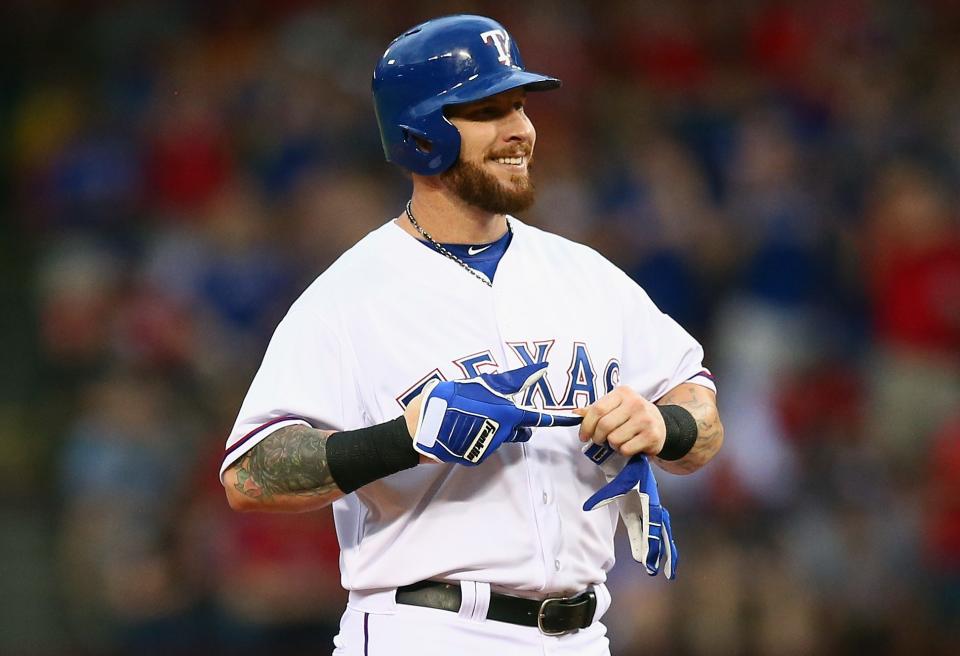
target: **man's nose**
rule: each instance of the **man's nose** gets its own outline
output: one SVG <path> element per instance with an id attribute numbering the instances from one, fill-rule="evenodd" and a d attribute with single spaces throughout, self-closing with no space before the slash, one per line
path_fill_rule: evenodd
<path id="1" fill-rule="evenodd" d="M 532 146 L 536 137 L 536 133 L 532 123 L 523 110 L 518 108 L 511 110 L 509 114 L 505 117 L 506 124 L 503 133 L 505 141 L 519 141 L 528 143 Z"/>

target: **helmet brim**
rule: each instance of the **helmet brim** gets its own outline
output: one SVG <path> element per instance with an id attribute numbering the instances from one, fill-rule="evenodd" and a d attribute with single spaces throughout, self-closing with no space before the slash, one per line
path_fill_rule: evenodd
<path id="1" fill-rule="evenodd" d="M 438 97 L 443 106 L 463 104 L 483 99 L 513 89 L 522 87 L 529 91 L 549 91 L 560 87 L 562 83 L 559 79 L 536 73 L 519 70 L 509 70 L 503 72 L 470 81 L 450 90 Z"/>

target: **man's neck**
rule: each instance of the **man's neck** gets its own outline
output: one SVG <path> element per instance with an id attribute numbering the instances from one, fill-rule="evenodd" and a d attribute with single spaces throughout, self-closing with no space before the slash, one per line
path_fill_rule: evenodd
<path id="1" fill-rule="evenodd" d="M 504 215 L 490 213 L 465 203 L 445 189 L 427 189 L 415 186 L 412 198 L 412 211 L 418 224 L 438 242 L 452 244 L 476 244 L 493 242 L 505 234 L 507 230 L 506 219 Z M 404 212 L 395 220 L 401 227 L 416 238 L 423 239 Z"/>

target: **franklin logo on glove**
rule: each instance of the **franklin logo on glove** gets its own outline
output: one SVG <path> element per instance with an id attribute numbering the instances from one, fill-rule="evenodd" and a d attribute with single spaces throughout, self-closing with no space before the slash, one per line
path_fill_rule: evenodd
<path id="1" fill-rule="evenodd" d="M 486 450 L 489 443 L 489 439 L 500 425 L 489 419 L 484 421 L 479 433 L 468 451 L 466 458 L 470 461 L 475 463 L 479 462 L 481 456 Z"/>

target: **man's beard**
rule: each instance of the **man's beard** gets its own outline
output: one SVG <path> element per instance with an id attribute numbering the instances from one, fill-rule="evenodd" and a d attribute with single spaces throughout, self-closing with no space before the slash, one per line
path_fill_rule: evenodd
<path id="1" fill-rule="evenodd" d="M 529 175 L 511 175 L 509 185 L 504 184 L 481 166 L 458 158 L 457 162 L 448 170 L 441 174 L 441 178 L 455 194 L 465 202 L 482 210 L 496 214 L 511 214 L 524 211 L 533 205 L 535 198 L 535 188 Z"/>

